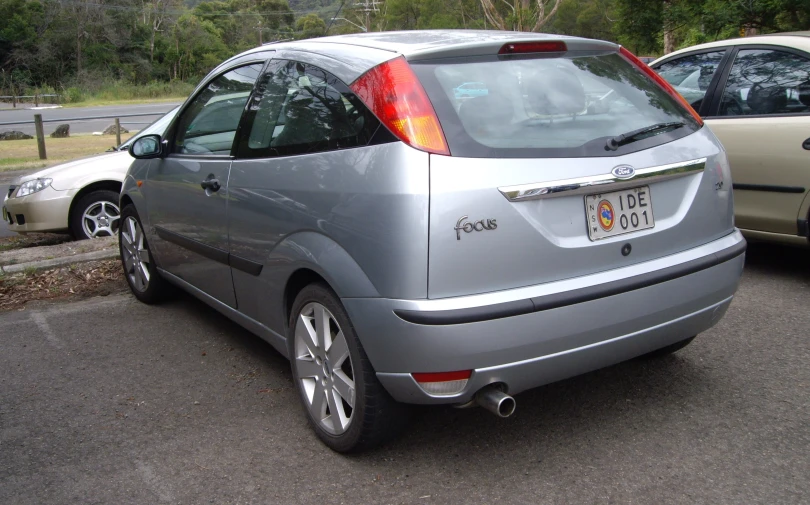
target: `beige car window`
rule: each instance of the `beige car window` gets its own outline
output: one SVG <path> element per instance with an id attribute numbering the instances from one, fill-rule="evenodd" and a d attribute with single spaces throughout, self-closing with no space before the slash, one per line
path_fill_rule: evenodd
<path id="1" fill-rule="evenodd" d="M 776 115 L 810 113 L 810 60 L 796 54 L 776 50 L 754 49 L 745 49 L 738 52 L 728 78 L 718 116 Z"/>
<path id="2" fill-rule="evenodd" d="M 700 106 L 715 73 L 725 52 L 725 48 L 723 50 L 691 55 L 669 61 L 658 67 L 656 71 L 668 82 L 697 110 Z"/>
<path id="3" fill-rule="evenodd" d="M 262 67 L 262 64 L 254 64 L 232 70 L 216 78 L 194 98 L 193 102 L 183 112 L 179 120 L 174 143 L 174 152 L 199 155 L 216 154 L 230 154 L 235 133 L 250 93 Z"/>

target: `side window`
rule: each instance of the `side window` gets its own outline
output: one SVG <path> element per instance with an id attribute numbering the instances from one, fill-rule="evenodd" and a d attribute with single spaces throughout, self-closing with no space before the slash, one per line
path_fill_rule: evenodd
<path id="1" fill-rule="evenodd" d="M 193 102 L 183 112 L 178 122 L 172 152 L 178 153 L 202 155 L 217 154 L 230 154 L 236 130 L 250 93 L 263 65 L 253 64 L 232 70 L 216 78 L 194 98 Z"/>
<path id="2" fill-rule="evenodd" d="M 239 142 L 238 156 L 243 158 L 294 155 L 357 147 L 367 145 L 379 125 L 378 121 L 346 85 L 326 71 L 304 63 L 286 60 L 274 60 L 260 79 L 248 108 L 247 127 Z"/>
<path id="3" fill-rule="evenodd" d="M 810 113 L 810 60 L 795 54 L 776 50 L 756 49 L 745 49 L 739 51 L 732 66 L 723 95 L 720 109 L 718 115 L 727 116 Z"/>
<path id="4" fill-rule="evenodd" d="M 697 111 L 700 107 L 703 99 L 725 53 L 725 49 L 711 52 L 691 55 L 669 61 L 659 66 L 656 71 L 684 97 Z"/>

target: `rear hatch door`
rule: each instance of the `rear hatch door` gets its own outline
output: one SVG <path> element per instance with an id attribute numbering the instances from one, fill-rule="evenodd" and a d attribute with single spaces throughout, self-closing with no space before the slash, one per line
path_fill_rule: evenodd
<path id="1" fill-rule="evenodd" d="M 615 48 L 579 50 L 564 51 L 411 61 L 411 65 L 433 103 L 452 156 L 431 155 L 431 183 L 428 297 L 440 298 L 496 291 L 570 278 L 642 262 L 692 248 L 725 235 L 733 229 L 733 212 L 726 155 L 713 135 L 682 101 Z M 475 93 L 466 93 L 469 83 L 475 83 Z"/>

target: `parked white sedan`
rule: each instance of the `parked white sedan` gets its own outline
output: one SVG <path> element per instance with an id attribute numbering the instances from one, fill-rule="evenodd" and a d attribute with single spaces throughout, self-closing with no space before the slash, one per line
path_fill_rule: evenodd
<path id="1" fill-rule="evenodd" d="M 85 158 L 54 166 L 20 177 L 11 184 L 3 202 L 3 218 L 11 231 L 24 234 L 30 232 L 60 232 L 67 231 L 76 239 L 95 238 L 117 234 L 119 215 L 119 196 L 122 182 L 133 159 L 128 152 L 129 145 L 138 137 L 149 134 L 162 134 L 177 112 L 176 107 L 123 144 L 115 151 Z"/>

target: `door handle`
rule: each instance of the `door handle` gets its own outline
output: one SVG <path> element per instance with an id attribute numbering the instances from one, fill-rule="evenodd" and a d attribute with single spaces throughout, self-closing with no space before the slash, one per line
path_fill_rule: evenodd
<path id="1" fill-rule="evenodd" d="M 807 139 L 803 141 L 802 146 L 805 150 L 810 150 L 810 138 Z"/>
<path id="2" fill-rule="evenodd" d="M 209 190 L 212 192 L 217 192 L 221 187 L 220 183 L 212 173 L 207 178 L 200 183 L 201 188 L 205 190 Z"/>

